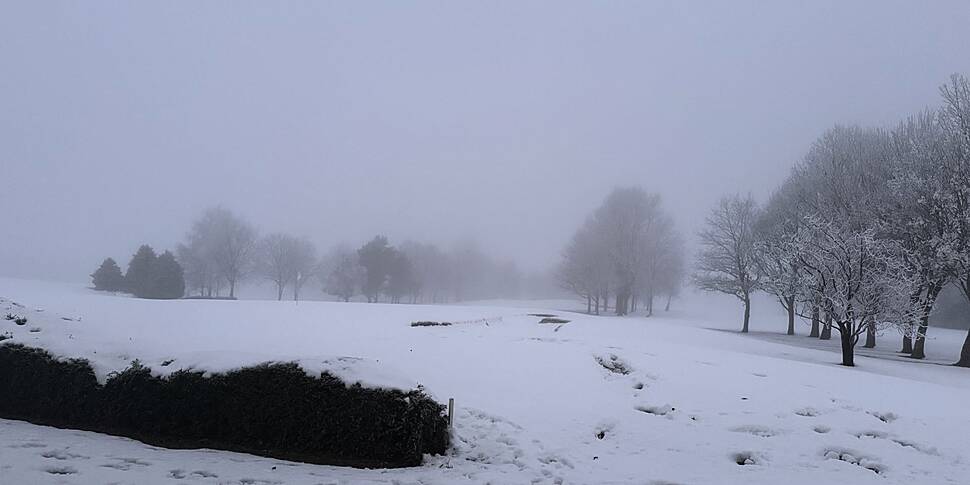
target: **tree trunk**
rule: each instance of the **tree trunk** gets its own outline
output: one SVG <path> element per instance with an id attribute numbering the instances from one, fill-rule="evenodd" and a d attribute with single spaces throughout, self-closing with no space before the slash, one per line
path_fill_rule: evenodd
<path id="1" fill-rule="evenodd" d="M 587 295 L 587 314 L 591 314 L 591 296 Z"/>
<path id="2" fill-rule="evenodd" d="M 903 342 L 902 349 L 900 353 L 912 354 L 913 350 L 912 339 L 909 333 L 903 333 Z"/>
<path id="3" fill-rule="evenodd" d="M 819 338 L 822 340 L 830 340 L 832 332 L 832 317 L 830 313 L 826 312 L 826 315 L 823 327 Z"/>
<path id="4" fill-rule="evenodd" d="M 282 284 L 277 284 L 278 288 L 278 301 L 281 301 L 283 296 L 284 288 Z"/>
<path id="5" fill-rule="evenodd" d="M 869 320 L 866 325 L 866 341 L 863 348 L 876 348 L 876 332 L 875 323 L 873 320 Z"/>
<path id="6" fill-rule="evenodd" d="M 231 281 L 230 284 L 230 288 L 229 297 L 230 299 L 234 299 L 234 295 L 235 281 Z"/>
<path id="7" fill-rule="evenodd" d="M 786 306 L 788 314 L 788 324 L 787 335 L 795 335 L 795 297 L 786 297 Z"/>
<path id="8" fill-rule="evenodd" d="M 670 310 L 671 296 L 672 295 L 667 295 L 666 303 L 664 312 L 668 312 Z"/>
<path id="9" fill-rule="evenodd" d="M 750 311 L 750 297 L 746 296 L 743 300 L 744 304 L 744 315 L 743 326 L 741 332 L 744 333 L 748 333 L 749 329 Z"/>
<path id="10" fill-rule="evenodd" d="M 962 348 L 961 353 L 960 359 L 955 365 L 957 366 L 970 368 L 970 330 L 968 330 L 968 333 Z"/>
<path id="11" fill-rule="evenodd" d="M 812 323 L 809 337 L 819 337 L 820 318 L 818 306 L 813 306 L 811 316 Z"/>
<path id="12" fill-rule="evenodd" d="M 912 352 L 911 357 L 915 359 L 925 359 L 925 340 L 928 324 L 929 317 L 936 299 L 942 289 L 942 284 L 932 284 L 927 290 L 926 299 L 923 305 L 918 329 Z"/>
<path id="13" fill-rule="evenodd" d="M 842 328 L 840 335 L 841 339 L 842 357 L 842 365 L 851 367 L 854 366 L 854 345 L 852 333 Z"/>

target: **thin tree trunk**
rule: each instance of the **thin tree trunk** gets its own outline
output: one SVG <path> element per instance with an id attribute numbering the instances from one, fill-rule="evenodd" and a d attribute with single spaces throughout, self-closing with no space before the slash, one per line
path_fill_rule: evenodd
<path id="1" fill-rule="evenodd" d="M 670 309 L 671 297 L 672 299 L 671 295 L 668 294 L 667 296 L 665 308 L 664 312 L 668 312 Z"/>
<path id="2" fill-rule="evenodd" d="M 812 323 L 809 337 L 819 337 L 820 325 L 820 319 L 819 310 L 818 306 L 813 306 L 811 316 Z"/>
<path id="3" fill-rule="evenodd" d="M 750 298 L 746 295 L 743 301 L 744 303 L 744 317 L 743 324 L 742 333 L 748 333 L 749 329 L 750 311 Z"/>
<path id="4" fill-rule="evenodd" d="M 876 331 L 875 324 L 874 320 L 870 319 L 866 325 L 866 341 L 863 348 L 876 348 Z"/>
<path id="5" fill-rule="evenodd" d="M 787 335 L 795 335 L 795 297 L 786 297 L 786 306 L 788 314 L 788 324 Z"/>
<path id="6" fill-rule="evenodd" d="M 591 296 L 587 295 L 586 299 L 587 301 L 587 314 L 591 314 Z"/>
<path id="7" fill-rule="evenodd" d="M 278 288 L 278 301 L 281 301 L 283 296 L 284 288 L 282 284 L 277 284 Z"/>
<path id="8" fill-rule="evenodd" d="M 830 313 L 826 312 L 826 315 L 823 327 L 820 336 L 820 340 L 830 340 L 832 332 L 832 317 Z"/>

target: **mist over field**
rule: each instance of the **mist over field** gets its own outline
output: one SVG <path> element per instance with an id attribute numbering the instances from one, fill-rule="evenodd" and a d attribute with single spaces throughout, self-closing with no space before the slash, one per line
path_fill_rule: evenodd
<path id="1" fill-rule="evenodd" d="M 0 484 L 437 484 L 860 485 L 963 484 L 970 472 L 970 116 L 970 3 L 963 1 L 674 1 L 598 2 L 290 1 L 94 2 L 8 0 L 0 3 Z"/>
<path id="2" fill-rule="evenodd" d="M 821 132 L 837 122 L 885 126 L 937 101 L 937 88 L 952 72 L 968 72 L 967 5 L 959 1 L 930 3 L 758 2 L 647 2 L 600 6 L 579 2 L 505 2 L 497 5 L 447 2 L 271 4 L 240 2 L 117 4 L 58 2 L 6 2 L 0 9 L 0 107 L 0 162 L 4 183 L 0 201 L 8 237 L 0 239 L 0 273 L 17 277 L 86 281 L 92 265 L 109 255 L 126 261 L 141 242 L 172 249 L 205 207 L 222 205 L 249 219 L 263 234 L 280 231 L 307 237 L 322 249 L 344 241 L 357 246 L 379 233 L 394 241 L 425 240 L 445 246 L 470 238 L 526 270 L 545 270 L 555 265 L 572 232 L 615 185 L 638 185 L 661 196 L 690 245 L 709 208 L 726 192 L 750 193 L 764 201 Z"/>

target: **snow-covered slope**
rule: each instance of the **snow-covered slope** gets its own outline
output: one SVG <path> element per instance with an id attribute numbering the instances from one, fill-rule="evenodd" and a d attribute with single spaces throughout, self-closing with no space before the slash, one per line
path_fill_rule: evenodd
<path id="1" fill-rule="evenodd" d="M 683 309 L 675 317 L 629 318 L 597 317 L 527 306 L 427 306 L 258 301 L 144 301 L 64 285 L 0 279 L 0 296 L 23 305 L 30 322 L 22 327 L 0 320 L 0 333 L 13 332 L 15 341 L 46 347 L 62 355 L 96 358 L 100 372 L 122 369 L 135 357 L 162 373 L 184 367 L 218 370 L 263 360 L 299 360 L 312 367 L 342 356 L 362 359 L 368 365 L 347 370 L 353 378 L 377 385 L 410 386 L 420 382 L 437 399 L 456 398 L 456 448 L 450 456 L 430 458 L 424 467 L 399 470 L 360 470 L 289 463 L 224 452 L 158 449 L 124 439 L 0 420 L 0 483 L 501 483 L 808 484 L 835 483 L 964 484 L 970 474 L 970 422 L 965 418 L 965 403 L 970 401 L 970 373 L 966 369 L 891 359 L 859 357 L 857 369 L 839 367 L 837 354 L 802 336 L 741 335 L 709 328 L 733 328 L 733 314 L 720 312 L 723 321 Z M 953 348 L 961 333 L 932 330 L 941 348 Z M 543 324 L 529 313 L 552 313 L 572 321 L 563 325 Z M 456 322 L 449 327 L 409 327 L 417 320 Z M 895 349 L 896 335 L 886 335 L 879 345 Z"/>

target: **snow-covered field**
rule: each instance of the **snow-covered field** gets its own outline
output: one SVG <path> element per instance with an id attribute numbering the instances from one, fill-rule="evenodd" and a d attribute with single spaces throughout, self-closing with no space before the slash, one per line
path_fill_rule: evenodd
<path id="1" fill-rule="evenodd" d="M 300 464 L 212 450 L 165 450 L 126 439 L 0 419 L 0 484 L 175 484 L 488 483 L 789 484 L 970 484 L 970 423 L 965 414 L 970 397 L 970 371 L 937 364 L 954 360 L 964 332 L 932 329 L 928 350 L 935 361 L 922 363 L 896 359 L 897 335 L 882 335 L 878 350 L 858 359 L 858 368 L 840 368 L 834 342 L 821 343 L 803 336 L 733 333 L 738 308 L 684 309 L 650 318 L 593 317 L 562 310 L 578 306 L 569 302 L 503 302 L 493 305 L 421 306 L 353 303 L 250 301 L 149 301 L 96 293 L 77 286 L 0 278 L 0 311 L 15 302 L 30 322 L 22 327 L 0 319 L 0 334 L 11 332 L 14 341 L 48 348 L 59 354 L 93 359 L 100 375 L 126 367 L 135 357 L 161 374 L 185 367 L 216 370 L 268 360 L 298 360 L 311 371 L 329 369 L 366 384 L 408 387 L 421 383 L 438 401 L 456 400 L 455 448 L 449 456 L 429 458 L 424 466 L 410 469 L 366 470 Z M 753 330 L 783 331 L 784 323 L 766 310 L 755 318 Z M 571 321 L 564 325 L 542 324 L 531 313 L 552 313 Z M 416 319 L 458 322 L 448 327 L 409 327 Z"/>

